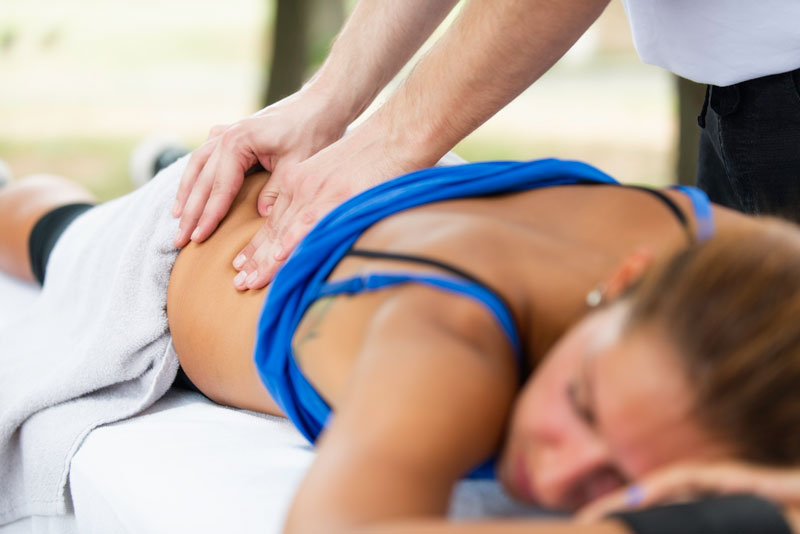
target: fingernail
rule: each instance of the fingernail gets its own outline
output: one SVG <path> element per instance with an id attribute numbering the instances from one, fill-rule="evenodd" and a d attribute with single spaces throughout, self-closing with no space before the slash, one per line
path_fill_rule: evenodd
<path id="1" fill-rule="evenodd" d="M 273 210 L 273 206 L 271 205 L 266 208 L 264 216 L 267 217 L 269 217 Z"/>
<path id="2" fill-rule="evenodd" d="M 196 228 L 191 235 L 191 238 L 189 238 L 193 241 L 197 241 L 200 235 L 200 229 L 198 228 Z"/>
<path id="3" fill-rule="evenodd" d="M 246 284 L 249 286 L 255 283 L 258 275 L 257 271 L 254 271 L 247 276 L 246 280 Z"/>
<path id="4" fill-rule="evenodd" d="M 174 246 L 179 246 L 180 241 L 181 243 L 182 231 L 179 230 L 175 235 L 173 242 L 176 245 Z"/>
<path id="5" fill-rule="evenodd" d="M 276 260 L 281 260 L 284 252 L 283 248 L 280 248 L 274 253 L 273 258 Z"/>
<path id="6" fill-rule="evenodd" d="M 234 259 L 233 263 L 233 267 L 237 269 L 240 269 L 244 264 L 247 258 L 244 254 L 240 254 Z"/>
<path id="7" fill-rule="evenodd" d="M 244 284 L 246 277 L 247 279 L 247 274 L 245 271 L 241 271 L 235 276 L 234 281 L 233 280 L 235 286 L 240 286 Z"/>
<path id="8" fill-rule="evenodd" d="M 629 487 L 625 492 L 625 500 L 626 506 L 633 507 L 637 506 L 644 501 L 644 490 L 641 485 L 636 484 Z"/>
<path id="9" fill-rule="evenodd" d="M 180 207 L 178 202 L 176 201 L 177 202 L 173 205 L 172 212 L 173 217 L 177 218 L 179 215 L 179 209 Z"/>

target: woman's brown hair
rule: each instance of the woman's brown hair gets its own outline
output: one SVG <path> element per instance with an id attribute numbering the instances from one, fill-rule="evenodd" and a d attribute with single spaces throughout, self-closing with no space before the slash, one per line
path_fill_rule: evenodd
<path id="1" fill-rule="evenodd" d="M 683 359 L 688 376 L 696 394 L 695 413 L 711 434 L 736 445 L 743 460 L 779 466 L 800 464 L 800 227 L 774 219 L 761 219 L 734 231 L 721 234 L 704 243 L 693 245 L 647 274 L 631 294 L 631 307 L 627 327 L 655 326 L 666 332 Z"/>

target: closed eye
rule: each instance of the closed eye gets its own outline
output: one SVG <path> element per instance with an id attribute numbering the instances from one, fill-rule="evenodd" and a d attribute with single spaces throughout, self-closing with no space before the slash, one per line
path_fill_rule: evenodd
<path id="1" fill-rule="evenodd" d="M 594 412 L 588 404 L 586 395 L 582 391 L 576 381 L 568 383 L 566 392 L 569 403 L 579 418 L 589 426 L 594 428 L 596 424 L 596 420 Z"/>

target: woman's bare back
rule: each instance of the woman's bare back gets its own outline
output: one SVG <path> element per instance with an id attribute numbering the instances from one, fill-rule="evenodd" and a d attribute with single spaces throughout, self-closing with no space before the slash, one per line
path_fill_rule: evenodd
<path id="1" fill-rule="evenodd" d="M 453 200 L 412 209 L 383 220 L 366 231 L 356 244 L 357 248 L 424 255 L 454 265 L 487 282 L 510 303 L 528 351 L 528 359 L 534 364 L 562 332 L 585 312 L 584 295 L 613 271 L 627 254 L 638 247 L 647 247 L 657 255 L 671 252 L 687 242 L 684 231 L 664 204 L 645 192 L 611 186 L 565 186 L 487 198 Z M 232 259 L 264 221 L 256 212 L 256 197 L 269 175 L 264 173 L 248 177 L 230 212 L 213 236 L 202 245 L 190 244 L 181 251 L 172 272 L 168 294 L 168 314 L 175 348 L 185 372 L 206 395 L 223 404 L 274 414 L 282 413 L 259 380 L 252 357 L 257 322 L 266 290 L 239 292 L 233 286 Z M 325 299 L 315 304 L 300 324 L 294 340 L 295 354 L 309 379 L 333 406 L 342 393 L 368 323 L 401 287 L 357 296 Z M 435 268 L 391 260 L 345 257 L 331 274 L 331 279 L 378 270 L 435 272 Z M 681 193 L 667 193 L 688 215 L 692 204 Z M 438 294 L 432 291 L 415 305 L 424 305 L 425 298 L 436 299 Z"/>
<path id="2" fill-rule="evenodd" d="M 209 397 L 222 404 L 278 415 L 280 411 L 260 382 L 252 357 L 257 321 L 265 295 L 266 289 L 240 292 L 233 287 L 232 280 L 236 273 L 231 263 L 236 253 L 241 250 L 263 222 L 256 210 L 256 198 L 262 184 L 267 180 L 267 173 L 247 179 L 227 216 L 214 234 L 202 244 L 191 243 L 182 249 L 172 270 L 167 297 L 167 311 L 173 343 L 182 367 L 194 384 Z"/>

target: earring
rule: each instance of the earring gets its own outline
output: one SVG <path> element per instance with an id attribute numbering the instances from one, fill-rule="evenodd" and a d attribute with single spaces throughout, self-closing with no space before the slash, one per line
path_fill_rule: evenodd
<path id="1" fill-rule="evenodd" d="M 586 295 L 586 304 L 591 308 L 595 308 L 602 304 L 605 298 L 605 294 L 607 290 L 606 284 L 600 283 Z"/>

